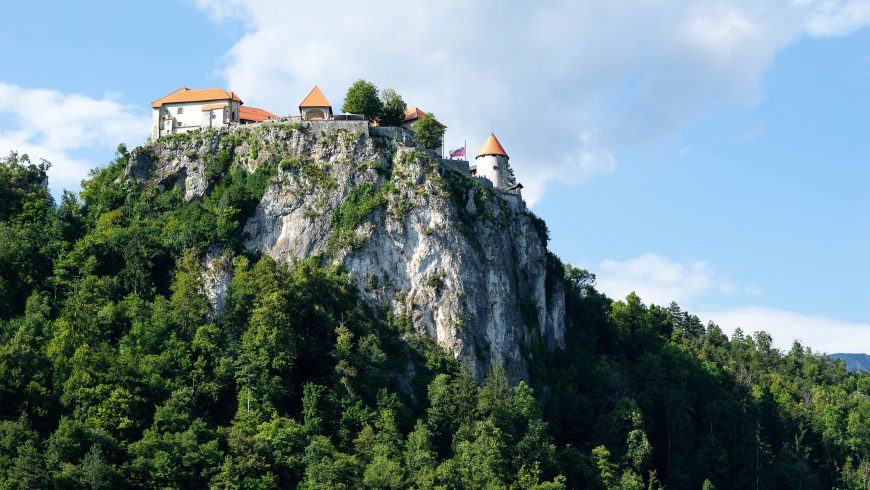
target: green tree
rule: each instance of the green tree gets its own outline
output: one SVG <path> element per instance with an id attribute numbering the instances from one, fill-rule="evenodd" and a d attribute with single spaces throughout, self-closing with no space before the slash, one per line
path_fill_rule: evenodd
<path id="1" fill-rule="evenodd" d="M 431 489 L 435 487 L 435 477 L 437 466 L 437 458 L 432 441 L 432 433 L 422 420 L 417 420 L 414 430 L 408 434 L 405 450 L 404 461 L 409 480 L 416 487 L 422 489 Z"/>
<path id="2" fill-rule="evenodd" d="M 361 79 L 353 83 L 346 93 L 344 102 L 342 108 L 342 112 L 353 114 L 362 114 L 370 120 L 377 120 L 383 113 L 383 105 L 381 99 L 378 95 L 378 88 L 373 84 Z"/>
<path id="3" fill-rule="evenodd" d="M 509 463 L 504 456 L 508 451 L 507 442 L 502 431 L 490 420 L 476 421 L 466 437 L 455 443 L 457 470 L 465 487 L 482 488 L 502 487 L 506 486 L 513 476 L 509 471 Z"/>
<path id="4" fill-rule="evenodd" d="M 388 88 L 381 91 L 380 96 L 382 108 L 382 112 L 378 119 L 380 126 L 399 126 L 403 120 L 407 105 L 400 95 L 393 89 Z"/>
<path id="5" fill-rule="evenodd" d="M 80 463 L 70 471 L 70 478 L 78 487 L 99 490 L 111 490 L 117 488 L 121 480 L 121 476 L 115 467 L 106 460 L 105 456 L 99 446 L 93 445 Z"/>
<path id="6" fill-rule="evenodd" d="M 361 479 L 363 467 L 356 457 L 339 451 L 335 448 L 328 438 L 321 436 L 314 436 L 305 451 L 304 459 L 306 464 L 304 479 L 299 486 L 303 489 L 313 489 L 328 488 L 343 489 L 356 488 L 358 483 Z"/>
<path id="7" fill-rule="evenodd" d="M 604 446 L 599 445 L 594 448 L 591 453 L 594 466 L 597 471 L 597 475 L 598 479 L 605 488 L 612 489 L 616 487 L 618 478 L 617 473 L 618 467 L 610 460 L 611 454 L 609 450 Z"/>
<path id="8" fill-rule="evenodd" d="M 427 149 L 436 149 L 442 145 L 443 137 L 446 128 L 439 122 L 435 118 L 431 113 L 426 113 L 416 120 L 412 125 L 412 129 L 414 132 L 414 138 L 418 144 Z"/>

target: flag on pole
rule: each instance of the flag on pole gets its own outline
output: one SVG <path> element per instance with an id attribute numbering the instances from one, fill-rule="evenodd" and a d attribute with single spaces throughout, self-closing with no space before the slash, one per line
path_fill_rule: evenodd
<path id="1" fill-rule="evenodd" d="M 455 149 L 451 150 L 449 153 L 450 158 L 459 157 L 465 157 L 466 153 L 466 149 L 464 145 L 462 147 Z"/>

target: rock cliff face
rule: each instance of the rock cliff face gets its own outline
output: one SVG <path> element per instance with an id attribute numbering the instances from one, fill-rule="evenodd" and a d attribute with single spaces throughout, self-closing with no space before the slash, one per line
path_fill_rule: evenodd
<path id="1" fill-rule="evenodd" d="M 493 362 L 501 362 L 515 380 L 528 376 L 523 346 L 542 341 L 552 350 L 564 340 L 564 295 L 560 281 L 547 277 L 547 250 L 543 227 L 516 196 L 505 195 L 429 155 L 385 137 L 370 136 L 366 124 L 308 123 L 304 124 L 269 124 L 165 138 L 133 151 L 127 171 L 130 177 L 165 184 L 181 182 L 188 202 L 200 198 L 209 190 L 209 166 L 218 157 L 252 172 L 267 169 L 271 180 L 255 211 L 245 224 L 246 248 L 286 263 L 318 254 L 326 261 L 340 262 L 354 279 L 365 298 L 466 360 L 481 377 Z M 206 293 L 219 317 L 232 265 L 211 248 L 204 261 Z"/>

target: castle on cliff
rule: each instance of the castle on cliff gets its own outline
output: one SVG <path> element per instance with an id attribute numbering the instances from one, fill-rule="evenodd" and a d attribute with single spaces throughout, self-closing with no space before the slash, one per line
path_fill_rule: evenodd
<path id="1" fill-rule="evenodd" d="M 152 103 L 152 141 L 164 136 L 196 130 L 227 128 L 241 125 L 298 122 L 305 122 L 353 128 L 382 136 L 391 136 L 408 145 L 414 145 L 412 124 L 426 113 L 416 107 L 407 110 L 400 127 L 371 127 L 365 116 L 358 114 L 335 114 L 331 104 L 316 84 L 306 97 L 300 102 L 298 115 L 282 117 L 264 109 L 246 106 L 235 92 L 219 88 L 197 89 L 181 88 L 157 100 Z M 433 155 L 443 163 L 481 181 L 504 193 L 521 198 L 520 192 L 522 185 L 513 181 L 508 155 L 494 134 L 490 134 L 472 163 L 464 160 L 443 159 L 443 140 L 440 154 Z"/>

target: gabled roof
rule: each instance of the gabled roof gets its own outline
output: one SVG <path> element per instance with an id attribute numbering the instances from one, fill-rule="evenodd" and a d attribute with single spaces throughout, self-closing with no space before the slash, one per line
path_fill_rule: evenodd
<path id="1" fill-rule="evenodd" d="M 299 105 L 300 108 L 309 107 L 331 107 L 331 103 L 326 98 L 322 92 L 316 84 L 311 91 L 303 100 Z"/>
<path id="2" fill-rule="evenodd" d="M 426 114 L 426 113 L 417 107 L 406 109 L 404 114 L 403 121 L 407 122 L 408 121 L 413 121 L 421 117 Z"/>
<path id="3" fill-rule="evenodd" d="M 506 157 L 508 156 L 503 148 L 500 143 L 494 135 L 495 134 L 490 134 L 477 156 L 494 155 L 501 155 Z"/>
<path id="4" fill-rule="evenodd" d="M 233 100 L 242 103 L 240 99 L 234 92 L 219 88 L 197 89 L 191 89 L 183 87 L 155 101 L 151 104 L 152 108 L 160 108 L 163 104 L 172 103 L 197 102 L 227 100 Z"/>
<path id="5" fill-rule="evenodd" d="M 417 107 L 413 107 L 405 111 L 402 123 L 413 122 L 425 115 L 427 113 Z M 442 127 L 446 128 L 446 125 L 445 125 L 436 119 L 436 122 Z"/>
<path id="6" fill-rule="evenodd" d="M 259 122 L 269 119 L 274 119 L 279 117 L 279 116 L 266 110 L 254 107 L 244 106 L 244 105 L 240 107 L 239 120 L 247 120 Z"/>

